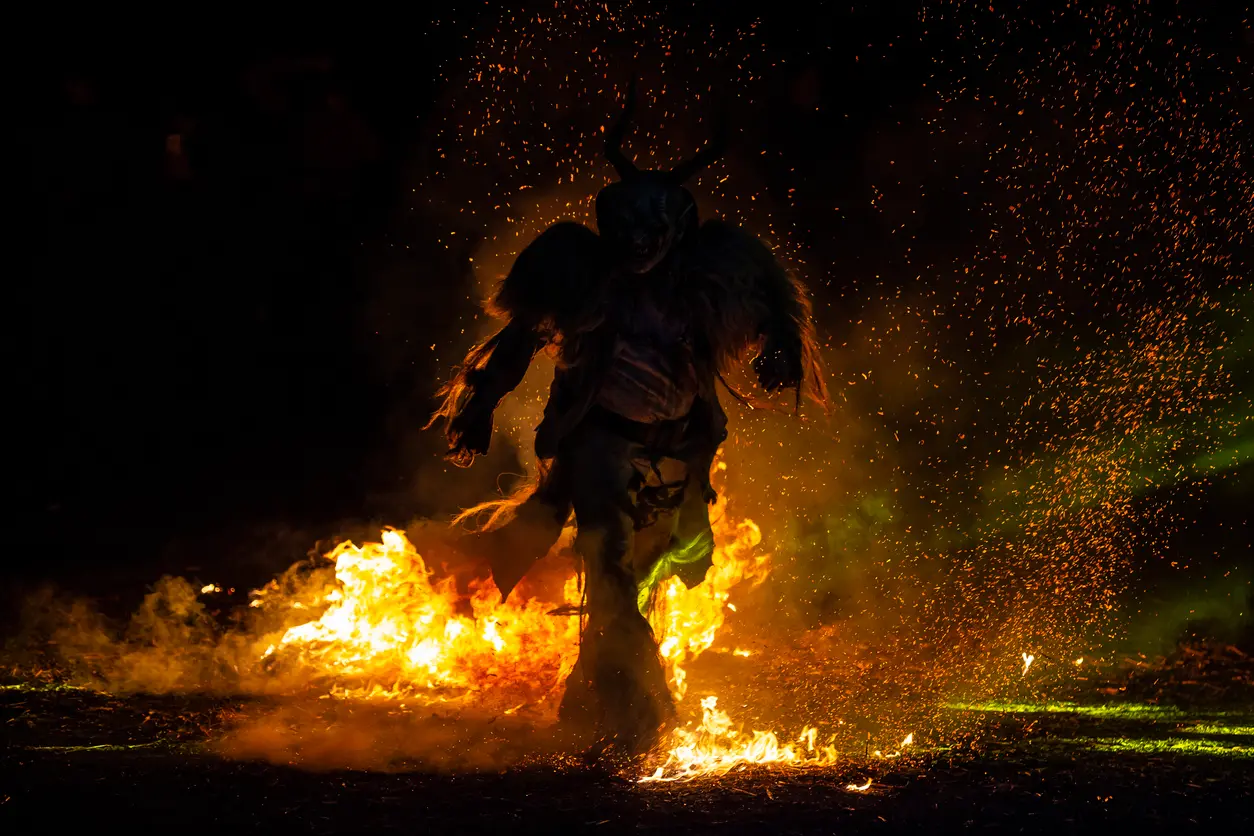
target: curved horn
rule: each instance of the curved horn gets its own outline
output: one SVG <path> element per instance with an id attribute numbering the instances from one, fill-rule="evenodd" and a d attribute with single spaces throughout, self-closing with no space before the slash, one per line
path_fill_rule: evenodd
<path id="1" fill-rule="evenodd" d="M 606 132 L 605 141 L 605 156 L 615 168 L 620 178 L 624 180 L 629 179 L 639 173 L 634 163 L 625 156 L 621 150 L 620 146 L 626 134 L 635 105 L 635 95 L 636 87 L 634 77 L 629 84 L 626 94 L 623 112 L 615 124 Z"/>
<path id="2" fill-rule="evenodd" d="M 676 186 L 682 184 L 706 167 L 718 160 L 726 151 L 729 144 L 729 134 L 726 116 L 721 110 L 715 117 L 715 126 L 713 139 L 690 159 L 680 164 L 667 173 Z"/>

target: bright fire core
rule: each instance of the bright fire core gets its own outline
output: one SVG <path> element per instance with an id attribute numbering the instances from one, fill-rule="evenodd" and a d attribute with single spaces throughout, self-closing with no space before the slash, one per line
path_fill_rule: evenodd
<path id="1" fill-rule="evenodd" d="M 326 556 L 335 562 L 335 582 L 310 604 L 292 606 L 325 607 L 319 617 L 288 629 L 263 655 L 281 664 L 304 667 L 334 681 L 339 695 L 351 697 L 406 696 L 451 702 L 469 696 L 497 696 L 525 704 L 546 701 L 556 696 L 578 653 L 579 618 L 564 613 L 577 612 L 581 595 L 579 576 L 571 575 L 565 582 L 561 603 L 514 597 L 504 604 L 491 580 L 473 583 L 468 610 L 452 577 L 437 579 L 403 531 L 387 529 L 379 542 L 360 545 L 345 541 Z M 721 502 L 713 510 L 716 521 L 716 551 L 705 581 L 690 590 L 675 578 L 664 581 L 650 616 L 675 698 L 682 700 L 687 690 L 684 664 L 712 646 L 729 606 L 729 590 L 743 581 L 761 582 L 769 571 L 769 555 L 758 551 L 761 535 L 753 521 L 729 522 Z M 276 590 L 264 589 L 255 594 L 253 606 L 266 606 Z"/>

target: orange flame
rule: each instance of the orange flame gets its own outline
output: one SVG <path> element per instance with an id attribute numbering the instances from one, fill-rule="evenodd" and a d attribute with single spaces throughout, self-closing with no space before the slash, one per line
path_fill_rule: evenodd
<path id="1" fill-rule="evenodd" d="M 770 571 L 770 554 L 755 551 L 761 540 L 760 528 L 750 519 L 737 523 L 725 522 L 724 500 L 720 499 L 714 511 L 716 521 L 716 549 L 711 567 L 702 583 L 688 590 L 677 577 L 662 582 L 650 618 L 655 636 L 659 637 L 659 650 L 668 671 L 670 690 L 677 700 L 682 700 L 687 691 L 685 664 L 710 648 L 725 620 L 725 609 L 735 609 L 729 604 L 730 590 L 742 582 L 761 583 Z M 737 655 L 749 656 L 747 651 L 736 651 Z"/>
<path id="2" fill-rule="evenodd" d="M 533 600 L 502 604 L 492 583 L 478 584 L 471 594 L 469 615 L 458 611 L 461 598 L 451 577 L 433 582 L 431 572 L 402 531 L 384 530 L 381 543 L 342 543 L 326 557 L 335 560 L 335 584 L 325 591 L 321 602 L 330 604 L 320 617 L 291 628 L 263 654 L 331 678 L 336 694 L 353 697 L 392 696 L 425 696 L 434 701 L 448 701 L 492 691 L 509 700 L 540 701 L 552 695 L 572 667 L 577 650 L 578 620 L 549 614 L 552 605 Z M 566 604 L 579 604 L 577 578 L 570 577 L 563 588 Z"/>
<path id="3" fill-rule="evenodd" d="M 386 529 L 379 543 L 342 543 L 326 556 L 335 562 L 335 580 L 309 603 L 274 601 L 275 590 L 254 592 L 256 606 L 278 605 L 290 610 L 326 608 L 317 617 L 292 627 L 264 651 L 263 658 L 331 682 L 334 695 L 349 697 L 407 697 L 449 703 L 475 694 L 479 700 L 490 694 L 512 705 L 548 702 L 559 694 L 578 652 L 578 619 L 554 614 L 553 603 L 515 597 L 502 604 L 491 580 L 473 585 L 467 614 L 453 578 L 436 579 L 403 531 Z M 681 699 L 686 691 L 685 664 L 709 648 L 724 622 L 730 589 L 745 580 L 760 583 L 769 571 L 769 555 L 756 553 L 762 536 L 753 521 L 730 522 L 723 498 L 714 509 L 716 552 L 704 582 L 689 590 L 676 578 L 663 581 L 651 618 L 674 695 Z M 573 573 L 564 583 L 565 612 L 579 612 L 579 580 Z"/>
<path id="4" fill-rule="evenodd" d="M 775 733 L 755 731 L 747 738 L 735 728 L 728 714 L 717 707 L 717 696 L 702 698 L 703 719 L 697 730 L 677 729 L 672 733 L 672 745 L 665 762 L 650 775 L 639 780 L 644 783 L 659 781 L 681 781 L 722 775 L 746 765 L 782 765 L 797 768 L 833 765 L 839 758 L 834 746 L 817 746 L 817 729 L 813 727 L 804 728 L 796 742 L 781 743 Z"/>
<path id="5" fill-rule="evenodd" d="M 579 619 L 557 613 L 579 612 L 580 582 L 573 573 L 563 585 L 564 608 L 549 602 L 514 597 L 502 604 L 491 580 L 473 584 L 469 602 L 458 591 L 453 578 L 436 579 L 403 531 L 386 529 L 379 543 L 342 543 L 326 556 L 334 562 L 335 580 L 302 601 L 285 599 L 277 587 L 254 592 L 254 605 L 321 614 L 289 628 L 261 654 L 271 664 L 298 668 L 304 680 L 329 682 L 331 695 L 353 698 L 401 698 L 432 703 L 452 703 L 472 699 L 512 714 L 527 706 L 555 705 L 578 652 Z M 689 590 L 675 577 L 661 583 L 650 618 L 675 698 L 682 699 L 687 691 L 686 665 L 712 646 L 730 609 L 730 591 L 743 582 L 761 583 L 770 571 L 770 554 L 758 551 L 762 533 L 752 520 L 733 521 L 726 513 L 726 500 L 721 498 L 713 511 L 716 551 L 704 581 Z M 716 696 L 701 699 L 702 718 L 698 727 L 673 729 L 663 763 L 641 781 L 674 781 L 721 775 L 746 765 L 798 768 L 830 766 L 839 758 L 831 741 L 820 745 L 817 727 L 807 726 L 794 741 L 784 742 L 773 732 L 742 733 L 718 706 Z"/>

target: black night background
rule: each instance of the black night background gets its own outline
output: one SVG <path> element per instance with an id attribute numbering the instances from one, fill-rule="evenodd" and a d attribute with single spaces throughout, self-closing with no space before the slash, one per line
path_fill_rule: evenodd
<path id="1" fill-rule="evenodd" d="M 33 106 L 16 122 L 19 186 L 12 367 L 10 453 L 17 497 L 4 565 L 5 704 L 3 814 L 24 821 L 22 832 L 57 831 L 64 789 L 105 818 L 169 816 L 178 828 L 260 826 L 327 832 L 365 827 L 516 828 L 811 830 L 983 826 L 1027 831 L 1236 822 L 1248 815 L 1254 715 L 1251 506 L 1254 501 L 1252 290 L 1254 25 L 1243 3 L 1193 2 L 738 4 L 453 4 L 300 39 L 156 29 L 150 37 L 82 31 L 32 44 L 20 78 Z M 763 410 L 728 404 L 727 512 L 757 522 L 772 570 L 727 622 L 728 635 L 756 654 L 692 668 L 693 695 L 785 646 L 766 686 L 806 696 L 721 699 L 736 721 L 782 732 L 848 715 L 868 742 L 860 755 L 818 768 L 756 767 L 653 785 L 502 751 L 461 761 L 443 751 L 464 738 L 391 720 L 427 742 L 336 763 L 313 738 L 263 756 L 222 755 L 209 744 L 278 692 L 194 683 L 123 687 L 98 665 L 114 644 L 69 660 L 50 642 L 71 612 L 122 625 L 163 575 L 229 588 L 205 612 L 221 623 L 295 561 L 394 526 L 416 533 L 500 492 L 526 471 L 543 373 L 501 415 L 491 453 L 466 471 L 444 463 L 442 434 L 423 430 L 439 385 L 486 326 L 479 304 L 524 243 L 562 216 L 590 222 L 590 196 L 610 178 L 599 138 L 631 76 L 648 92 L 631 152 L 668 165 L 702 143 L 713 108 L 730 104 L 733 150 L 693 188 L 704 215 L 728 216 L 771 243 L 811 289 L 836 411 L 795 417 L 783 396 Z M 881 763 L 869 755 L 901 722 L 921 749 Z M 979 681 L 988 691 L 958 695 L 956 681 Z"/>

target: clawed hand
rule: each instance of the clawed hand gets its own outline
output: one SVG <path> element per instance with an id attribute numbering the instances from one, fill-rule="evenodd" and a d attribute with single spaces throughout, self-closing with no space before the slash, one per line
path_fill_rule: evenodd
<path id="1" fill-rule="evenodd" d="M 476 455 L 482 455 L 488 452 L 493 427 L 492 413 L 474 414 L 470 412 L 464 412 L 452 420 L 449 429 L 450 446 L 446 458 L 458 466 L 465 467 L 471 464 Z"/>

